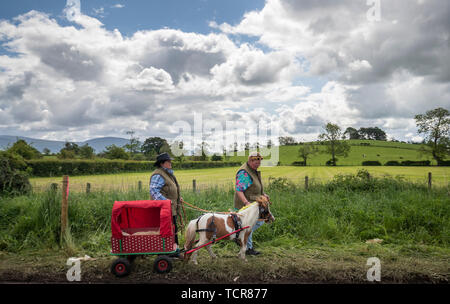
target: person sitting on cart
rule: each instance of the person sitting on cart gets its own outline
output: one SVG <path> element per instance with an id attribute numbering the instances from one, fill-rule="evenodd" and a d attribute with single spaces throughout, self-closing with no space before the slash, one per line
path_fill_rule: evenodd
<path id="1" fill-rule="evenodd" d="M 182 198 L 180 195 L 180 189 L 176 178 L 173 173 L 172 164 L 172 159 L 166 151 L 158 156 L 154 165 L 156 168 L 153 172 L 150 178 L 150 196 L 152 200 L 170 200 L 172 209 L 173 221 L 175 228 L 175 241 L 177 248 L 177 252 L 179 251 L 178 237 L 177 232 L 178 231 L 177 224 L 177 215 L 181 215 L 181 202 Z M 178 253 L 173 255 L 178 257 Z"/>
<path id="2" fill-rule="evenodd" d="M 260 171 L 257 171 L 263 158 L 259 152 L 251 152 L 248 158 L 248 161 L 241 166 L 238 170 L 235 177 L 236 179 L 236 183 L 234 199 L 234 205 L 236 211 L 246 206 L 255 201 L 261 194 L 269 199 L 269 196 L 264 191 Z M 252 238 L 253 232 L 261 226 L 265 222 L 260 220 L 259 220 L 252 230 L 248 238 L 246 255 L 257 255 L 261 253 L 255 250 L 254 251 Z"/>

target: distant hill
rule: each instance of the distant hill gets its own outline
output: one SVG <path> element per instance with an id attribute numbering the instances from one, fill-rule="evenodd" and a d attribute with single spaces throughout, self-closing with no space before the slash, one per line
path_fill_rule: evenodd
<path id="1" fill-rule="evenodd" d="M 19 136 L 0 135 L 0 150 L 6 150 L 10 146 L 11 146 L 19 139 L 25 140 L 29 144 L 41 152 L 46 148 L 50 150 L 52 154 L 60 151 L 65 145 L 65 141 L 55 141 L 38 139 Z M 87 144 L 92 147 L 95 151 L 95 153 L 99 153 L 105 150 L 106 147 L 113 144 L 120 147 L 128 143 L 129 141 L 128 139 L 113 137 L 104 137 L 102 138 L 91 139 L 83 142 L 74 142 L 80 146 Z"/>

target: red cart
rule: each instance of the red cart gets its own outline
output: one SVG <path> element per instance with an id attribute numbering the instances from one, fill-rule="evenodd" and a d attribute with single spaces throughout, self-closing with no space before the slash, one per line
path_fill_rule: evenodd
<path id="1" fill-rule="evenodd" d="M 111 218 L 111 232 L 112 230 L 111 243 L 112 248 L 111 254 L 119 257 L 111 264 L 111 272 L 118 277 L 127 276 L 131 270 L 131 264 L 138 255 L 157 255 L 154 265 L 154 270 L 159 273 L 165 273 L 170 272 L 172 265 L 170 254 L 177 253 L 175 241 L 174 226 L 172 219 L 171 200 L 144 200 L 140 201 L 116 201 L 113 206 Z"/>

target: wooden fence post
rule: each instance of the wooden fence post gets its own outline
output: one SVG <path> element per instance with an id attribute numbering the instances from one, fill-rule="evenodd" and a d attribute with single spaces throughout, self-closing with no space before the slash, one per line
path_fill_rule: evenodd
<path id="1" fill-rule="evenodd" d="M 89 183 L 87 183 L 86 186 L 86 193 L 90 193 L 91 188 L 91 184 Z"/>
<path id="2" fill-rule="evenodd" d="M 307 176 L 305 176 L 305 190 L 308 190 L 309 184 L 309 177 Z"/>
<path id="3" fill-rule="evenodd" d="M 432 174 L 430 171 L 428 174 L 428 189 L 431 190 L 432 186 Z"/>
<path id="4" fill-rule="evenodd" d="M 197 180 L 193 179 L 193 192 L 196 193 L 196 181 Z"/>
<path id="5" fill-rule="evenodd" d="M 67 176 L 63 176 L 62 200 L 61 209 L 61 235 L 60 240 L 62 241 L 64 238 L 65 233 L 68 226 L 68 205 L 69 185 L 69 177 Z"/>

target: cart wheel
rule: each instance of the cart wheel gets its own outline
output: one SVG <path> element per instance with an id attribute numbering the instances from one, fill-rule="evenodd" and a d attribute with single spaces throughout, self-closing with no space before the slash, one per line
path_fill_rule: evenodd
<path id="1" fill-rule="evenodd" d="M 115 276 L 119 277 L 123 277 L 129 274 L 131 270 L 131 265 L 127 258 L 118 258 L 112 263 L 111 267 L 111 271 Z"/>
<path id="2" fill-rule="evenodd" d="M 167 256 L 160 256 L 158 257 L 157 257 L 154 263 L 154 270 L 158 273 L 162 274 L 163 273 L 167 273 L 171 271 L 172 267 L 172 263 L 171 259 Z"/>

